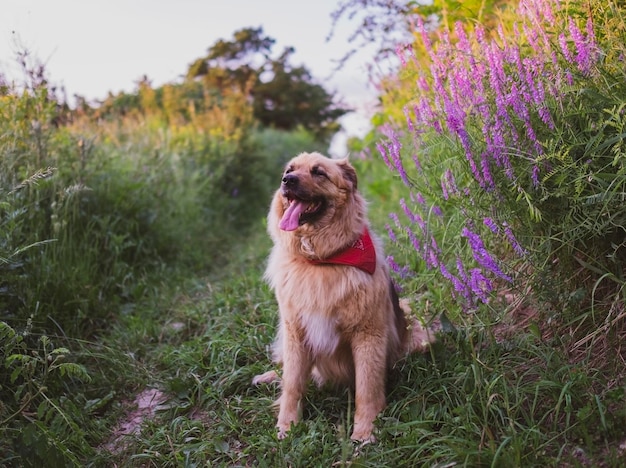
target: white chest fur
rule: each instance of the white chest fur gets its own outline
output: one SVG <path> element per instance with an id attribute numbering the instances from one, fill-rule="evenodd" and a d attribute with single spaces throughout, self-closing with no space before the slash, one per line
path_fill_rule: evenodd
<path id="1" fill-rule="evenodd" d="M 327 317 L 320 314 L 312 313 L 307 314 L 303 314 L 302 321 L 302 325 L 305 331 L 306 339 L 307 343 L 314 355 L 328 355 L 333 353 L 339 344 L 339 334 L 336 329 L 335 321 L 331 317 Z"/>

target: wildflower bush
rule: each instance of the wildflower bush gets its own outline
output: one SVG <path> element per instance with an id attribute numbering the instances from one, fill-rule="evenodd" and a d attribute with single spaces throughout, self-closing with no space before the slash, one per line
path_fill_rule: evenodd
<path id="1" fill-rule="evenodd" d="M 397 259 L 390 259 L 395 270 L 403 274 L 419 269 L 447 279 L 454 301 L 468 311 L 494 298 L 503 285 L 531 286 L 536 297 L 543 299 L 557 312 L 589 310 L 602 304 L 606 313 L 618 320 L 623 314 L 625 239 L 626 212 L 625 195 L 624 104 L 626 93 L 623 63 L 626 36 L 623 7 L 614 2 L 563 3 L 552 0 L 521 0 L 517 6 L 515 19 L 486 30 L 483 26 L 457 23 L 449 30 L 418 23 L 416 43 L 399 49 L 402 83 L 413 83 L 411 99 L 403 104 L 405 121 L 387 123 L 378 128 L 383 137 L 376 146 L 387 165 L 409 189 L 398 214 L 391 214 L 390 237 L 409 247 L 409 259 L 418 254 L 407 270 Z"/>

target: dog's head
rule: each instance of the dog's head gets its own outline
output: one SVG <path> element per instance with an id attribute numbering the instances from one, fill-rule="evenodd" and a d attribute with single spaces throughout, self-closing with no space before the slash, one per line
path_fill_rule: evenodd
<path id="1" fill-rule="evenodd" d="M 346 159 L 336 160 L 328 158 L 318 153 L 302 153 L 288 163 L 282 177 L 281 186 L 279 193 L 282 197 L 282 212 L 280 216 L 279 227 L 284 231 L 293 231 L 306 224 L 312 225 L 330 223 L 337 214 L 350 204 L 357 189 L 357 178 L 355 170 Z"/>

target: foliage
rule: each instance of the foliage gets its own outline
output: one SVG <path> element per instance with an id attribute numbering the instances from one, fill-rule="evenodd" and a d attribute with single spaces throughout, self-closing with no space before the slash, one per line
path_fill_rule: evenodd
<path id="1" fill-rule="evenodd" d="M 195 111 L 187 124 L 169 122 L 161 113 L 148 116 L 132 113 L 120 120 L 96 122 L 73 115 L 71 123 L 57 126 L 65 117 L 40 67 L 25 63 L 26 87 L 8 86 L 0 100 L 2 163 L 2 214 L 3 240 L 1 244 L 3 283 L 0 297 L 5 319 L 21 325 L 32 314 L 35 329 L 54 327 L 72 335 L 93 333 L 123 310 L 131 310 L 145 289 L 136 285 L 142 276 L 154 274 L 168 265 L 186 265 L 204 272 L 223 261 L 229 250 L 225 247 L 233 237 L 243 234 L 247 225 L 263 214 L 272 186 L 273 176 L 283 163 L 252 141 L 252 108 L 241 93 L 226 94 L 210 106 Z"/>
<path id="2" fill-rule="evenodd" d="M 327 143 L 340 126 L 337 120 L 349 111 L 334 96 L 317 83 L 305 66 L 295 66 L 290 63 L 294 48 L 286 48 L 277 58 L 272 58 L 272 46 L 276 40 L 264 35 L 262 28 L 246 28 L 235 32 L 231 42 L 221 39 L 210 47 L 206 56 L 195 60 L 188 68 L 185 79 L 182 83 L 170 84 L 154 89 L 146 76 L 140 81 L 136 93 L 111 95 L 96 109 L 91 109 L 85 102 L 78 113 L 90 115 L 94 119 L 113 119 L 130 114 L 141 114 L 145 116 L 158 116 L 173 125 L 185 125 L 192 123 L 210 108 L 223 107 L 234 95 L 252 104 L 250 117 L 263 127 L 287 131 L 296 130 L 301 127 L 310 132 L 321 142 Z"/>
<path id="3" fill-rule="evenodd" d="M 251 107 L 243 93 L 229 92 L 202 108 L 185 111 L 174 88 L 166 88 L 163 97 L 170 111 L 144 114 L 130 110 L 118 119 L 95 122 L 87 115 L 68 111 L 49 83 L 42 66 L 25 54 L 21 56 L 25 83 L 2 83 L 0 102 L 0 260 L 0 464 L 10 466 L 79 466 L 92 462 L 101 439 L 110 429 L 109 424 L 121 409 L 119 399 L 145 381 L 149 371 L 143 368 L 140 359 L 150 345 L 145 331 L 138 335 L 131 352 L 102 346 L 101 341 L 125 320 L 135 324 L 137 309 L 148 300 L 150 309 L 167 318 L 169 311 L 159 300 L 160 294 L 180 270 L 193 275 L 219 272 L 247 237 L 249 227 L 264 218 L 276 175 L 280 171 L 287 152 L 306 145 L 323 150 L 323 144 L 302 128 L 290 134 L 276 130 L 255 130 Z M 144 85 L 140 98 L 147 107 L 157 99 Z"/>
<path id="4" fill-rule="evenodd" d="M 336 120 L 348 111 L 335 104 L 333 97 L 321 86 L 315 83 L 309 71 L 303 66 L 294 67 L 289 63 L 293 48 L 287 48 L 275 59 L 271 59 L 271 49 L 276 40 L 264 35 L 263 28 L 246 28 L 235 32 L 232 41 L 220 40 L 210 48 L 207 56 L 196 60 L 189 68 L 187 78 L 201 80 L 206 90 L 216 90 L 220 92 L 234 87 L 248 93 L 253 102 L 255 116 L 263 126 L 286 130 L 292 130 L 301 126 L 312 132 L 323 141 L 328 140 L 339 128 Z"/>
<path id="5" fill-rule="evenodd" d="M 527 17 L 526 28 L 486 28 L 483 43 L 472 43 L 480 26 L 460 26 L 446 35 L 425 34 L 424 57 L 442 63 L 431 69 L 404 49 L 405 65 L 397 82 L 408 88 L 397 100 L 384 95 L 379 132 L 358 145 L 383 157 L 354 158 L 374 229 L 381 232 L 388 223 L 390 264 L 398 269 L 398 286 L 425 318 L 443 311 L 452 323 L 429 354 L 402 359 L 389 377 L 388 406 L 376 421 L 378 443 L 359 447 L 348 440 L 354 412 L 353 394 L 347 390 L 311 388 L 303 404 L 303 419 L 283 442 L 276 439 L 271 404 L 280 390 L 273 386 L 251 387 L 251 377 L 270 368 L 268 348 L 274 336 L 277 306 L 261 275 L 269 244 L 264 225 L 265 212 L 283 162 L 300 150 L 324 150 L 324 143 L 302 126 L 290 132 L 256 126 L 245 89 L 234 87 L 219 95 L 205 94 L 202 83 L 194 81 L 153 89 L 147 80 L 112 113 L 96 121 L 75 111 L 69 118 L 40 66 L 29 69 L 24 86 L 0 82 L 0 311 L 0 464 L 10 466 L 414 466 L 620 466 L 624 465 L 623 281 L 622 160 L 623 124 L 623 18 L 616 4 L 592 3 L 593 41 L 578 10 L 554 10 L 554 32 L 531 41 L 533 31 L 544 32 L 548 9 Z M 166 396 L 143 414 L 133 406 L 134 397 L 148 387 Z M 471 74 L 463 73 L 472 57 L 477 60 Z M 550 47 L 558 60 L 546 60 L 545 48 Z M 533 96 L 542 83 L 546 99 Z M 397 111 L 413 93 L 405 114 Z M 499 89 L 490 80 L 495 76 L 504 79 Z M 583 61 L 585 50 L 598 60 Z M 508 284 L 525 288 L 522 295 Z"/>
<path id="6" fill-rule="evenodd" d="M 388 405 L 377 421 L 377 443 L 361 446 L 348 440 L 354 413 L 353 395 L 347 390 L 310 386 L 302 405 L 303 419 L 283 442 L 276 439 L 272 403 L 279 394 L 278 386 L 251 386 L 252 377 L 271 368 L 269 347 L 276 330 L 276 304 L 271 292 L 262 282 L 263 259 L 271 246 L 261 222 L 220 278 L 194 278 L 179 281 L 174 288 L 162 288 L 154 304 L 146 301 L 108 340 L 109 347 L 136 354 L 149 373 L 150 383 L 167 395 L 151 415 L 145 418 L 131 437 L 120 436 L 114 429 L 125 424 L 130 411 L 119 419 L 93 459 L 97 465 L 150 466 L 210 465 L 219 466 L 326 466 L 351 464 L 359 466 L 424 466 L 451 464 L 471 466 L 562 466 L 603 460 L 608 466 L 618 466 L 623 456 L 619 449 L 625 412 L 623 387 L 604 388 L 602 373 L 570 360 L 560 347 L 548 345 L 531 333 L 502 334 L 495 340 L 486 322 L 443 337 L 430 354 L 411 356 L 397 364 L 389 379 Z M 393 191 L 393 179 L 385 175 L 383 181 L 372 175 L 385 170 L 379 161 L 355 161 L 368 198 L 374 201 L 377 188 L 369 188 L 369 178 Z M 428 313 L 429 304 L 438 304 L 439 289 L 432 282 L 415 302 L 415 310 Z M 384 221 L 376 206 L 372 219 L 377 230 Z"/>
<path id="7" fill-rule="evenodd" d="M 594 31 L 606 31 L 605 23 L 624 13 L 615 6 L 593 4 L 594 14 L 584 23 L 586 13 L 575 8 L 561 10 L 555 1 L 522 1 L 519 6 L 520 20 L 511 27 L 501 23 L 490 37 L 482 26 L 467 27 L 457 22 L 453 34 L 444 29 L 433 37 L 423 26 L 420 44 L 430 55 L 430 67 L 414 59 L 410 51 L 400 54 L 408 69 L 413 71 L 414 99 L 405 106 L 406 126 L 402 131 L 390 126 L 380 129 L 387 136 L 378 147 L 389 168 L 410 188 L 410 198 L 402 201 L 404 222 L 394 215 L 394 227 L 406 237 L 426 268 L 437 269 L 453 285 L 453 293 L 466 308 L 489 300 L 497 282 L 511 282 L 516 275 L 510 266 L 507 271 L 501 262 L 521 257 L 531 268 L 520 269 L 536 276 L 535 294 L 551 299 L 556 310 L 593 304 L 595 289 L 613 280 L 616 287 L 607 295 L 617 301 L 625 281 L 620 267 L 623 262 L 624 189 L 622 108 L 624 99 L 623 72 L 615 68 L 612 61 L 603 62 L 604 51 L 623 50 L 623 30 L 598 40 Z M 575 304 L 572 293 L 582 289 L 589 300 Z M 576 273 L 580 265 L 586 272 Z"/>
<path id="8" fill-rule="evenodd" d="M 66 397 L 91 378 L 84 366 L 71 361 L 70 350 L 56 345 L 48 336 L 44 335 L 35 340 L 30 336 L 30 321 L 22 332 L 18 332 L 5 322 L 0 321 L 0 347 L 2 359 L 0 363 L 0 391 L 3 395 L 0 411 L 0 451 L 3 464 L 29 460 L 25 466 L 79 466 L 80 460 L 92 456 L 93 452 L 87 431 L 91 425 L 82 408 L 76 407 L 76 402 Z M 26 420 L 22 419 L 27 414 Z"/>

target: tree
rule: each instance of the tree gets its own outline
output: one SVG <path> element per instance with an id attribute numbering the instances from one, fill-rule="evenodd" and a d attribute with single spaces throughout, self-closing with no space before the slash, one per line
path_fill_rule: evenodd
<path id="1" fill-rule="evenodd" d="M 216 91 L 218 95 L 233 90 L 246 93 L 253 102 L 254 116 L 262 125 L 290 131 L 301 126 L 311 131 L 320 139 L 327 140 L 340 128 L 336 120 L 349 110 L 335 103 L 334 95 L 330 94 L 320 85 L 316 83 L 307 68 L 303 66 L 293 67 L 289 61 L 295 49 L 288 47 L 276 58 L 272 58 L 272 50 L 275 40 L 264 34 L 262 27 L 257 28 L 246 28 L 235 32 L 232 41 L 218 40 L 208 51 L 207 56 L 196 60 L 189 66 L 186 79 L 201 82 L 209 94 Z"/>
<path id="2" fill-rule="evenodd" d="M 394 55 L 398 45 L 413 41 L 413 37 L 416 20 L 419 16 L 432 25 L 433 29 L 440 24 L 448 26 L 457 21 L 479 21 L 488 28 L 494 24 L 499 12 L 505 5 L 510 4 L 512 0 L 434 0 L 430 1 L 410 0 L 342 0 L 332 14 L 333 24 L 330 35 L 331 38 L 339 22 L 345 19 L 358 22 L 348 41 L 355 43 L 354 49 L 346 54 L 340 61 L 339 68 L 353 55 L 357 48 L 374 43 L 377 49 L 375 60 L 377 62 Z"/>

